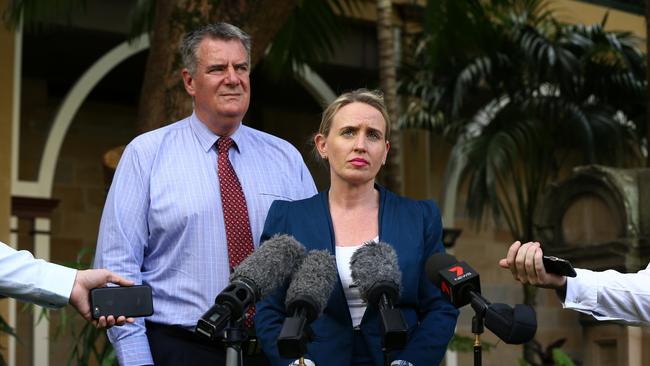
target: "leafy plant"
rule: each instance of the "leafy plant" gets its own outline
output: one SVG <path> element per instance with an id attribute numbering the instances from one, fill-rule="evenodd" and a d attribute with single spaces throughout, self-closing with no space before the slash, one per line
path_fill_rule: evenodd
<path id="1" fill-rule="evenodd" d="M 532 341 L 535 353 L 540 362 L 538 363 L 534 362 L 530 363 L 523 360 L 518 361 L 520 366 L 578 366 L 581 364 L 571 359 L 561 348 L 566 341 L 566 337 L 555 341 L 550 344 L 544 349 L 539 342 L 535 340 Z"/>
<path id="2" fill-rule="evenodd" d="M 604 31 L 607 15 L 600 24 L 586 25 L 564 24 L 556 20 L 546 0 L 430 0 L 427 5 L 424 30 L 416 39 L 416 52 L 405 71 L 402 93 L 408 97 L 407 111 L 400 121 L 402 125 L 425 128 L 441 133 L 456 146 L 455 151 L 465 158 L 464 176 L 468 185 L 466 205 L 468 214 L 479 227 L 488 212 L 497 223 L 505 222 L 514 240 L 534 241 L 534 214 L 546 187 L 560 176 L 562 170 L 578 164 L 640 164 L 646 118 L 646 66 L 644 57 L 637 46 L 638 40 L 630 33 Z M 524 303 L 534 305 L 536 292 L 534 287 L 524 286 Z M 525 358 L 530 361 L 532 350 L 525 345 Z"/>
<path id="3" fill-rule="evenodd" d="M 14 329 L 5 321 L 1 315 L 0 317 L 0 332 L 12 337 L 17 337 L 17 336 Z M 4 359 L 2 354 L 0 354 L 0 366 L 4 366 L 6 365 L 6 361 Z M 0 350 L 2 349 L 0 346 Z"/>

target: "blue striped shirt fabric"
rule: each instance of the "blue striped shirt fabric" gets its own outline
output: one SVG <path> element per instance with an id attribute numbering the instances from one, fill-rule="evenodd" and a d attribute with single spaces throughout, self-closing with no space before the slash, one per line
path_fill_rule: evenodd
<path id="1" fill-rule="evenodd" d="M 211 307 L 217 294 L 228 284 L 229 270 L 225 228 L 218 180 L 216 142 L 220 137 L 212 132 L 193 114 L 188 118 L 139 136 L 128 145 L 122 156 L 109 192 L 102 216 L 95 260 L 95 268 L 107 268 L 136 282 L 150 285 L 153 290 L 154 313 L 148 320 L 164 324 L 181 326 L 189 330 L 193 329 L 201 315 Z M 241 124 L 231 137 L 237 145 L 230 149 L 229 159 L 242 185 L 247 204 L 254 244 L 257 249 L 268 209 L 274 200 L 297 200 L 313 196 L 316 192 L 314 182 L 299 152 L 289 142 Z M 110 329 L 108 333 L 121 365 L 153 365 L 143 319 L 139 318 L 135 323 Z"/>

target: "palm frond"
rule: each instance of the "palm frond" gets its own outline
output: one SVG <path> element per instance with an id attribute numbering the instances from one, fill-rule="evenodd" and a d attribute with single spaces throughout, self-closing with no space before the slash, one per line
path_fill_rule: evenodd
<path id="1" fill-rule="evenodd" d="M 131 25 L 129 30 L 128 39 L 132 40 L 144 33 L 150 33 L 152 30 L 155 14 L 155 0 L 137 0 L 131 12 L 130 17 Z"/>
<path id="2" fill-rule="evenodd" d="M 63 20 L 69 23 L 73 15 L 82 13 L 86 10 L 87 0 L 51 0 L 47 1 L 33 0 L 16 0 L 9 1 L 7 6 L 4 10 L 2 17 L 6 28 L 13 29 L 19 24 L 22 18 L 23 26 L 27 29 L 39 29 L 46 22 L 54 20 Z"/>
<path id="3" fill-rule="evenodd" d="M 347 27 L 337 12 L 341 13 L 347 8 L 354 9 L 357 5 L 351 0 L 326 1 L 322 0 L 314 0 L 310 1 L 300 1 L 295 8 L 293 13 L 283 26 L 274 39 L 265 58 L 265 66 L 274 77 L 287 73 L 291 73 L 295 70 L 300 70 L 300 65 L 316 63 L 329 58 L 333 55 L 336 45 L 341 44 Z"/>

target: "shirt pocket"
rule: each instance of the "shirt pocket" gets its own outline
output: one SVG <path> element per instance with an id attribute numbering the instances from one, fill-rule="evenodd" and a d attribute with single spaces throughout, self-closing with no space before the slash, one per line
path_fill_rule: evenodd
<path id="1" fill-rule="evenodd" d="M 286 193 L 282 192 L 273 192 L 265 191 L 259 193 L 260 196 L 268 200 L 271 200 L 271 202 L 277 200 L 289 201 L 293 201 L 293 199 L 289 197 Z"/>

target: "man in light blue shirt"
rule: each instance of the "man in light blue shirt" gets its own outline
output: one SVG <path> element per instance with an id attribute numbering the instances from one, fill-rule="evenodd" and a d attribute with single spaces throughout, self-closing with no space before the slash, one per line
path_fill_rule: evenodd
<path id="1" fill-rule="evenodd" d="M 204 312 L 213 305 L 215 297 L 227 284 L 230 272 L 226 236 L 218 177 L 216 141 L 229 136 L 235 143 L 228 156 L 240 182 L 246 200 L 254 246 L 259 247 L 259 240 L 268 209 L 274 200 L 295 200 L 310 197 L 316 193 L 315 185 L 298 151 L 286 141 L 241 124 L 249 105 L 250 38 L 238 28 L 225 23 L 216 23 L 201 28 L 186 35 L 181 49 L 184 64 L 183 77 L 185 89 L 194 99 L 194 114 L 170 125 L 139 136 L 128 145 L 121 159 L 108 195 L 101 222 L 95 266 L 107 268 L 139 283 L 146 283 L 153 288 L 154 313 L 145 323 L 140 318 L 133 324 L 108 331 L 121 365 L 192 364 L 209 345 L 200 345 L 188 335 Z M 208 358 L 200 363 L 211 363 Z"/>

